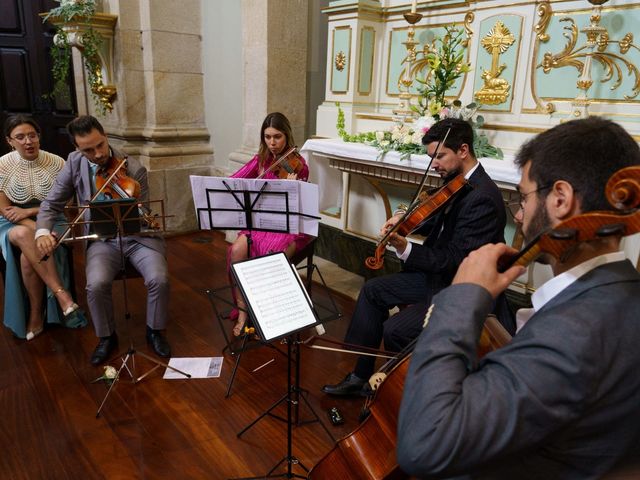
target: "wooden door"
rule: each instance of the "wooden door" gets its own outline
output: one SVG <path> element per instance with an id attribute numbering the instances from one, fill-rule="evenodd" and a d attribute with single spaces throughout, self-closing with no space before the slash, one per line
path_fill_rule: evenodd
<path id="1" fill-rule="evenodd" d="M 66 134 L 65 126 L 76 114 L 76 102 L 73 82 L 69 81 L 69 98 L 47 98 L 53 87 L 50 53 L 54 32 L 50 24 L 43 24 L 39 13 L 45 12 L 59 4 L 52 0 L 0 0 L 0 125 L 4 125 L 7 116 L 14 113 L 30 114 L 42 128 L 41 148 L 66 158 L 73 147 Z M 0 155 L 10 151 L 3 134 L 0 149 Z"/>

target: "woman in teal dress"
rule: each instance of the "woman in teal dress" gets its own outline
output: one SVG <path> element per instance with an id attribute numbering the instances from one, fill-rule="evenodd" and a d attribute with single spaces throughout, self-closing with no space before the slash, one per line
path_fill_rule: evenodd
<path id="1" fill-rule="evenodd" d="M 23 115 L 13 115 L 6 120 L 4 131 L 6 140 L 13 150 L 0 158 L 0 246 L 6 263 L 3 322 L 19 338 L 33 339 L 43 331 L 45 322 L 61 324 L 71 327 L 78 327 L 86 324 L 86 319 L 69 293 L 69 268 L 67 256 L 63 248 L 58 248 L 53 258 L 41 262 L 35 244 L 35 219 L 41 202 L 52 187 L 56 177 L 65 161 L 60 157 L 41 150 L 39 145 L 40 129 L 35 120 Z M 45 298 L 45 284 L 47 289 Z"/>

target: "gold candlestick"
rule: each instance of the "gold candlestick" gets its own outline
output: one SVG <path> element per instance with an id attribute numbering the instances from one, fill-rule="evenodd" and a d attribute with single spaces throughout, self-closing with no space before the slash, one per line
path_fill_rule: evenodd
<path id="1" fill-rule="evenodd" d="M 413 115 L 411 108 L 411 96 L 410 89 L 413 83 L 412 72 L 412 68 L 416 58 L 416 46 L 420 42 L 414 41 L 415 33 L 414 25 L 422 19 L 423 15 L 414 12 L 404 14 L 404 18 L 410 25 L 407 35 L 407 40 L 402 44 L 406 46 L 407 54 L 403 60 L 404 67 L 398 79 L 398 85 L 400 102 L 398 108 L 393 110 L 394 115 L 409 116 Z"/>

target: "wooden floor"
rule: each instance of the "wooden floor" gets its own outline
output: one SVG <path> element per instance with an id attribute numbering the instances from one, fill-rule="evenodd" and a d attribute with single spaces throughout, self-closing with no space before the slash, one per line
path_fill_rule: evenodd
<path id="1" fill-rule="evenodd" d="M 287 455 L 286 423 L 271 417 L 261 419 L 239 439 L 236 434 L 287 392 L 286 357 L 265 346 L 246 352 L 242 357 L 231 398 L 224 398 L 235 357 L 225 356 L 221 379 L 163 380 L 161 368 L 135 386 L 126 379 L 118 382 L 98 419 L 95 412 L 106 393 L 105 383 L 92 383 L 102 372 L 102 368 L 90 366 L 88 359 L 96 343 L 92 326 L 78 330 L 51 328 L 32 342 L 17 339 L 4 327 L 0 337 L 0 479 L 216 479 L 264 475 Z M 220 357 L 225 343 L 204 290 L 222 288 L 226 284 L 224 239 L 217 233 L 197 233 L 167 239 L 171 283 L 170 322 L 167 333 L 175 357 Z M 356 426 L 362 399 L 332 399 L 318 390 L 325 383 L 339 380 L 352 367 L 354 359 L 351 355 L 302 348 L 301 386 L 309 391 L 308 400 L 334 437 L 338 438 Z M 130 340 L 140 352 L 150 353 L 144 341 L 145 288 L 140 279 L 127 281 L 132 319 L 128 327 L 123 316 L 123 294 L 119 281 L 114 288 L 120 348 L 126 350 Z M 309 468 L 334 444 L 318 422 L 294 427 L 292 454 Z M 353 301 L 335 295 L 344 317 L 325 325 L 329 336 L 341 339 L 353 309 Z M 346 423 L 339 427 L 329 425 L 327 409 L 338 405 Z M 80 304 L 84 302 L 84 275 L 76 257 L 76 281 Z M 153 365 L 138 354 L 135 367 L 139 375 Z M 311 418 L 311 412 L 303 402 L 299 410 L 302 420 Z M 273 358 L 273 362 L 257 372 L 251 371 Z M 284 403 L 274 412 L 285 416 Z M 115 357 L 109 364 L 116 366 L 121 362 Z M 294 473 L 304 473 L 300 467 L 294 467 Z M 285 464 L 277 472 L 287 471 Z"/>

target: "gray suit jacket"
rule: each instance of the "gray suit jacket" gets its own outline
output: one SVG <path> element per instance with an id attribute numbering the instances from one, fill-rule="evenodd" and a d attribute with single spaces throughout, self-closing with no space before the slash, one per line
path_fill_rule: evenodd
<path id="1" fill-rule="evenodd" d="M 432 315 L 415 348 L 406 380 L 399 418 L 398 460 L 405 472 L 421 477 L 448 477 L 465 474 L 473 478 L 502 479 L 584 479 L 599 478 L 614 467 L 637 462 L 640 457 L 640 305 L 640 276 L 628 260 L 601 266 L 589 272 L 560 293 L 534 315 L 509 344 L 478 361 L 476 348 L 484 319 L 492 304 L 487 290 L 472 284 L 453 285 L 434 297 Z"/>
<path id="2" fill-rule="evenodd" d="M 81 152 L 75 151 L 70 154 L 47 197 L 41 204 L 36 223 L 36 229 L 45 228 L 51 230 L 57 215 L 62 211 L 69 200 L 75 196 L 80 205 L 87 205 L 91 199 L 91 181 L 88 160 Z M 140 201 L 148 201 L 149 193 L 146 168 L 141 165 L 136 159 L 129 157 L 127 161 L 127 175 L 139 182 L 141 189 Z M 136 241 L 161 253 L 165 252 L 164 242 L 160 237 L 135 236 Z M 118 158 L 124 158 L 123 154 L 112 149 L 113 154 Z M 90 219 L 90 213 L 88 209 L 84 217 L 85 221 Z M 85 224 L 85 234 L 89 233 L 89 226 Z"/>

